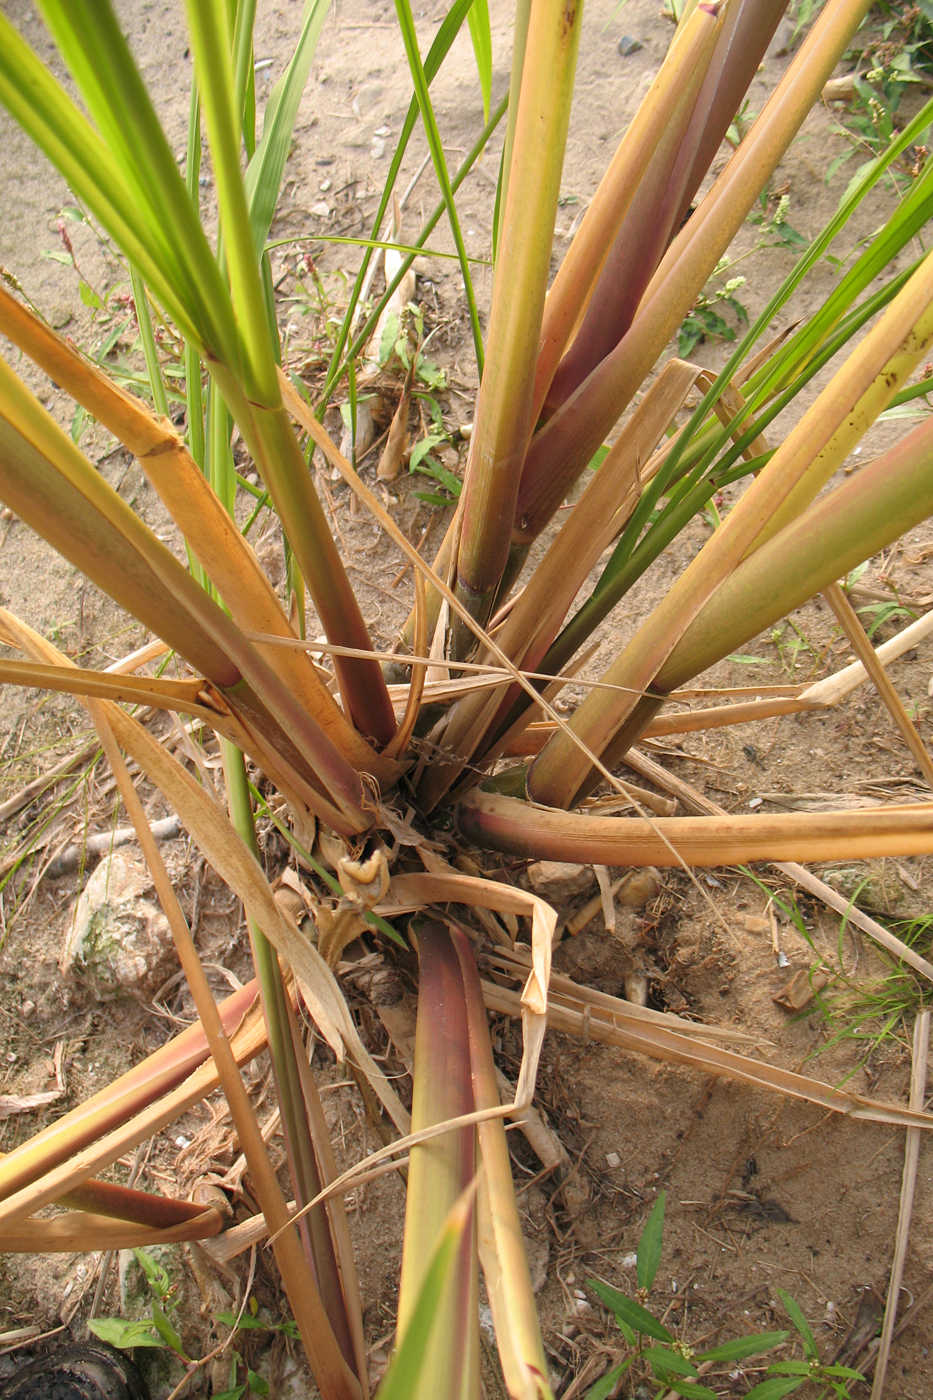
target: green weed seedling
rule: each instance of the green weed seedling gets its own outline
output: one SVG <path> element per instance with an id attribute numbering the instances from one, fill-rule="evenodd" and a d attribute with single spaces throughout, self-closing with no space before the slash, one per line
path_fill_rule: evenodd
<path id="1" fill-rule="evenodd" d="M 66 205 L 60 209 L 56 225 L 60 246 L 43 251 L 43 258 L 71 267 L 76 275 L 80 300 L 90 312 L 98 342 L 86 351 L 92 362 L 109 373 L 120 385 L 154 400 L 151 377 L 138 363 L 144 355 L 144 335 L 150 337 L 153 355 L 157 355 L 163 399 L 155 405 L 159 412 L 167 412 L 168 402 L 179 404 L 184 401 L 179 386 L 184 377 L 182 344 L 176 334 L 162 321 L 152 326 L 147 309 L 145 328 L 140 324 L 131 288 L 131 276 L 124 260 L 112 243 L 83 209 L 76 205 Z M 70 230 L 72 226 L 87 229 L 97 241 L 115 276 L 108 285 L 95 284 L 79 262 Z M 89 421 L 87 409 L 77 404 L 70 425 L 71 439 L 79 445 Z"/>
<path id="2" fill-rule="evenodd" d="M 830 180 L 838 169 L 860 151 L 873 158 L 903 125 L 899 112 L 904 97 L 929 85 L 933 69 L 933 3 L 929 0 L 920 0 L 914 5 L 904 5 L 898 0 L 879 0 L 873 10 L 878 21 L 867 42 L 856 54 L 858 70 L 854 80 L 853 104 L 838 129 L 852 140 L 851 148 L 828 165 L 826 180 Z M 926 145 L 909 147 L 887 174 L 896 194 L 900 195 L 916 176 L 920 164 L 927 154 Z M 864 169 L 862 164 L 852 179 L 857 179 Z"/>
<path id="3" fill-rule="evenodd" d="M 778 653 L 780 659 L 782 671 L 789 675 L 794 674 L 802 663 L 804 657 L 809 653 L 811 674 L 824 659 L 820 652 L 791 617 L 771 629 L 769 638 Z"/>
<path id="4" fill-rule="evenodd" d="M 909 1027 L 914 1017 L 929 1003 L 922 979 L 907 965 L 890 956 L 878 946 L 872 952 L 884 970 L 878 975 L 853 978 L 845 970 L 844 941 L 849 919 L 847 914 L 840 921 L 836 937 L 835 957 L 821 952 L 794 896 L 786 891 L 778 892 L 744 866 L 743 871 L 795 927 L 814 955 L 809 974 L 813 994 L 811 1002 L 798 1014 L 802 1017 L 820 1016 L 826 1035 L 807 1057 L 812 1060 L 845 1041 L 857 1050 L 857 1058 L 836 1082 L 840 1087 L 867 1066 L 873 1055 L 885 1045 L 899 1042 L 906 1047 L 910 1038 Z M 929 954 L 933 915 L 911 920 L 884 922 L 901 941 L 925 955 Z M 849 895 L 851 908 L 859 908 L 870 882 L 867 876 Z"/>
<path id="5" fill-rule="evenodd" d="M 616 1389 L 624 1376 L 631 1371 L 632 1389 L 624 1394 L 636 1394 L 636 1386 L 648 1386 L 654 1400 L 671 1392 L 688 1400 L 719 1400 L 726 1395 L 735 1396 L 734 1382 L 741 1378 L 740 1363 L 775 1351 L 793 1336 L 789 1330 L 749 1334 L 714 1347 L 697 1350 L 676 1336 L 645 1305 L 654 1282 L 661 1257 L 666 1193 L 661 1191 L 642 1233 L 636 1254 L 637 1298 L 631 1298 L 596 1278 L 586 1282 L 615 1317 L 629 1353 L 587 1390 L 584 1400 L 604 1400 L 621 1393 Z M 822 1364 L 811 1330 L 798 1304 L 780 1288 L 777 1294 L 802 1344 L 803 1358 L 773 1361 L 767 1367 L 764 1378 L 745 1393 L 745 1400 L 781 1400 L 810 1382 L 822 1386 L 822 1395 L 850 1400 L 849 1382 L 863 1380 L 861 1373 L 843 1366 Z M 729 1366 L 728 1390 L 714 1389 L 715 1375 L 710 1374 L 718 1366 Z"/>
<path id="6" fill-rule="evenodd" d="M 429 477 L 436 485 L 436 490 L 415 493 L 417 499 L 432 506 L 446 507 L 454 503 L 459 496 L 462 484 L 459 478 L 440 461 L 436 453 L 437 447 L 451 442 L 450 434 L 443 424 L 441 407 L 435 395 L 447 387 L 446 373 L 425 355 L 424 348 L 431 336 L 425 336 L 422 310 L 411 302 L 400 316 L 394 313 L 386 318 L 378 350 L 378 362 L 383 369 L 396 362 L 406 374 L 412 371 L 412 397 L 422 410 L 422 430 L 411 449 L 409 460 L 409 473 Z"/>
<path id="7" fill-rule="evenodd" d="M 132 1251 L 144 1275 L 151 1295 L 150 1317 L 137 1320 L 115 1317 L 89 1319 L 88 1329 L 102 1341 L 121 1350 L 153 1349 L 166 1351 L 178 1359 L 190 1375 L 201 1368 L 209 1358 L 196 1359 L 189 1355 L 178 1328 L 176 1289 L 167 1272 L 147 1250 L 137 1248 Z M 266 1396 L 271 1393 L 268 1382 L 248 1366 L 238 1351 L 232 1351 L 231 1386 L 222 1392 L 215 1392 L 212 1400 L 241 1400 L 247 1396 Z M 276 1323 L 260 1314 L 256 1300 L 251 1297 L 241 1316 L 228 1311 L 218 1313 L 217 1322 L 235 1334 L 252 1330 L 277 1331 L 292 1337 L 297 1336 L 297 1329 L 292 1321 Z"/>
<path id="8" fill-rule="evenodd" d="M 427 394 L 420 396 L 429 419 L 429 424 L 423 434 L 412 447 L 409 459 L 409 472 L 427 476 L 436 483 L 438 490 L 414 493 L 417 498 L 427 504 L 442 507 L 453 504 L 460 495 L 462 484 L 460 478 L 440 461 L 435 452 L 436 448 L 451 441 L 450 435 L 443 424 L 441 407 L 433 396 Z"/>
<path id="9" fill-rule="evenodd" d="M 683 322 L 678 332 L 678 354 L 683 358 L 687 358 L 699 344 L 709 340 L 732 341 L 736 340 L 736 328 L 723 316 L 723 311 L 729 312 L 738 326 L 743 327 L 748 325 L 748 311 L 735 294 L 745 283 L 744 276 L 736 276 L 728 279 L 718 287 L 708 284 Z"/>
<path id="10" fill-rule="evenodd" d="M 910 967 L 890 957 L 881 950 L 875 950 L 886 969 L 881 976 L 854 981 L 843 969 L 841 955 L 837 959 L 837 966 L 830 968 L 833 979 L 827 987 L 814 989 L 814 1006 L 824 1020 L 828 1038 L 816 1054 L 842 1042 L 848 1042 L 857 1048 L 858 1058 L 846 1078 L 850 1077 L 867 1064 L 873 1055 L 885 1045 L 897 1042 L 907 1045 L 911 1021 L 927 1003 L 922 982 Z M 893 932 L 908 946 L 928 949 L 931 919 L 927 919 L 890 924 Z"/>
<path id="11" fill-rule="evenodd" d="M 865 629 L 869 639 L 873 639 L 875 632 L 885 624 L 894 623 L 902 626 L 911 621 L 916 620 L 918 614 L 899 600 L 893 585 L 889 584 L 893 596 L 888 600 L 878 600 L 858 607 L 857 612 L 866 620 Z M 845 580 L 844 587 L 847 593 L 851 593 L 854 586 L 862 578 L 868 567 L 867 561 L 850 571 Z"/>
<path id="12" fill-rule="evenodd" d="M 746 280 L 743 275 L 728 275 L 740 261 L 766 248 L 780 247 L 798 254 L 806 245 L 806 239 L 788 222 L 789 196 L 785 193 L 774 196 L 765 188 L 759 198 L 759 207 L 749 215 L 748 223 L 760 228 L 761 232 L 751 248 L 736 257 L 722 259 L 678 331 L 678 355 L 687 359 L 698 345 L 711 340 L 734 342 L 738 331 L 749 325 L 748 311 L 738 295 Z M 738 145 L 743 134 L 745 118 L 741 112 L 726 138 Z"/>

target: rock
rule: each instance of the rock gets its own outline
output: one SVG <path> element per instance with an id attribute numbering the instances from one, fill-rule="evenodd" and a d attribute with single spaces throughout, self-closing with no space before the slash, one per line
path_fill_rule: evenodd
<path id="1" fill-rule="evenodd" d="M 631 1003 L 643 1007 L 647 1006 L 648 996 L 648 978 L 642 970 L 634 970 L 625 974 L 624 981 L 625 999 Z"/>
<path id="2" fill-rule="evenodd" d="M 786 18 L 780 21 L 766 55 L 767 59 L 786 56 L 796 49 L 803 38 L 803 28 L 798 26 L 792 19 Z"/>
<path id="3" fill-rule="evenodd" d="M 542 860 L 529 865 L 526 873 L 533 891 L 553 904 L 560 904 L 579 895 L 589 892 L 597 882 L 592 867 L 574 863 Z"/>
<path id="4" fill-rule="evenodd" d="M 897 861 L 890 859 L 874 858 L 863 861 L 838 862 L 827 865 L 817 871 L 821 878 L 835 890 L 864 910 L 900 921 L 905 921 L 927 917 L 930 909 L 929 890 L 915 877 L 922 874 L 922 869 L 911 865 L 909 861 Z"/>
<path id="5" fill-rule="evenodd" d="M 618 907 L 631 909 L 644 906 L 657 896 L 661 888 L 661 878 L 658 869 L 649 866 L 631 871 L 623 880 L 614 897 Z"/>
<path id="6" fill-rule="evenodd" d="M 617 46 L 617 50 L 621 56 L 628 57 L 639 51 L 643 48 L 642 42 L 631 36 L 625 35 L 620 38 Z"/>
<path id="7" fill-rule="evenodd" d="M 105 1000 L 126 993 L 147 1001 L 178 967 L 168 921 L 154 898 L 145 897 L 153 884 L 143 861 L 117 851 L 102 860 L 69 912 L 64 948 L 60 962 L 61 971 L 83 982 L 98 998 Z"/>

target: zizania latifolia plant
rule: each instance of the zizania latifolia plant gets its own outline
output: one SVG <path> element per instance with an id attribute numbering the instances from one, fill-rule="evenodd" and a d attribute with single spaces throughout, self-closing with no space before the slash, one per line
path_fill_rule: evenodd
<path id="1" fill-rule="evenodd" d="M 380 1156 L 410 1155 L 396 1349 L 378 1390 L 382 1398 L 479 1396 L 478 1268 L 482 1265 L 507 1393 L 529 1399 L 551 1393 L 514 1198 L 503 1120 L 531 1103 L 546 1015 L 554 1026 L 761 1084 L 858 1116 L 928 1127 L 931 1118 L 791 1074 L 694 1036 L 688 1024 L 562 983 L 548 1006 L 554 911 L 538 897 L 453 867 L 457 848 L 607 864 L 693 867 L 931 852 L 933 823 L 927 803 L 803 814 L 727 816 L 697 793 L 694 816 L 657 816 L 668 804 L 614 776 L 626 760 L 662 788 L 668 777 L 636 750 L 645 736 L 827 707 L 852 677 L 684 712 L 676 691 L 816 593 L 826 594 L 879 688 L 887 679 L 837 581 L 929 515 L 933 501 L 933 419 L 914 420 L 900 441 L 835 484 L 834 476 L 880 413 L 930 389 L 913 381 L 933 345 L 933 264 L 915 249 L 933 207 L 933 160 L 921 162 L 907 191 L 811 318 L 799 322 L 793 294 L 888 168 L 932 121 L 929 103 L 869 165 L 713 377 L 667 349 L 851 41 L 870 0 L 829 0 L 724 169 L 697 195 L 784 12 L 784 0 L 708 0 L 685 9 L 664 62 L 622 140 L 549 287 L 552 244 L 582 11 L 565 0 L 519 2 L 494 246 L 495 278 L 483 336 L 456 208 L 459 185 L 503 113 L 498 108 L 460 168 L 448 167 L 430 85 L 466 21 L 487 95 L 493 63 L 484 0 L 455 0 L 430 39 L 416 31 L 409 0 L 396 0 L 399 51 L 406 54 L 414 93 L 372 229 L 379 239 L 410 135 L 422 124 L 441 195 L 414 248 L 445 218 L 458 251 L 481 376 L 463 492 L 437 558 L 422 560 L 321 426 L 323 402 L 348 380 L 381 307 L 351 332 L 372 250 L 366 251 L 318 402 L 282 370 L 266 248 L 299 101 L 327 6 L 312 2 L 256 132 L 251 3 L 187 0 L 194 82 L 187 160 L 181 172 L 107 0 L 39 0 L 79 102 L 0 15 L 0 100 L 67 181 L 78 204 L 128 260 L 156 412 L 109 379 L 8 289 L 0 287 L 0 332 L 136 456 L 177 527 L 189 568 L 110 487 L 7 363 L 0 363 L 0 495 L 13 511 L 151 633 L 153 645 L 105 673 L 77 665 L 10 612 L 0 612 L 4 684 L 67 690 L 87 705 L 169 921 L 200 1020 L 155 1055 L 0 1161 L 0 1232 L 8 1250 L 114 1249 L 221 1235 L 219 1211 L 100 1179 L 112 1162 L 220 1084 L 262 1213 L 249 1240 L 268 1235 L 312 1372 L 326 1400 L 357 1400 L 371 1391 L 354 1263 L 333 1154 L 298 1025 L 299 998 L 324 1041 L 364 1077 L 399 1136 Z M 164 796 L 203 855 L 246 908 L 257 980 L 216 1005 L 126 761 Z M 361 1041 L 333 972 L 344 946 L 365 931 L 392 957 L 396 940 L 417 948 L 420 986 L 410 1114 Z M 412 569 L 411 615 L 391 659 L 377 655 L 307 463 L 310 449 L 347 481 Z M 715 497 L 720 523 L 568 720 L 551 703 L 558 678 L 655 559 Z M 290 597 L 277 596 L 235 522 L 234 429 L 254 463 L 288 544 Z M 273 1170 L 239 1066 L 267 1046 L 274 1066 L 296 1213 Z M 312 938 L 267 881 L 255 856 L 255 817 L 274 821 L 302 859 Z M 222 756 L 227 811 L 194 765 L 170 752 L 139 715 L 147 707 L 180 714 L 205 754 Z M 502 1104 L 487 1032 L 487 1008 L 523 1017 L 524 1055 L 513 1101 Z M 186 428 L 169 422 L 152 318 L 184 341 Z M 210 153 L 220 233 L 209 237 L 197 207 L 202 131 Z M 588 798 L 600 781 L 636 799 L 636 816 L 597 815 Z M 773 419 L 831 365 L 794 428 L 770 438 Z M 428 911 L 453 904 L 481 911 L 485 937 Z M 489 910 L 528 920 L 527 942 L 510 943 Z M 911 724 L 884 691 L 920 764 L 930 764 Z M 461 678 L 427 683 L 426 657 Z M 214 1243 L 227 1259 L 246 1243 L 233 1233 Z"/>

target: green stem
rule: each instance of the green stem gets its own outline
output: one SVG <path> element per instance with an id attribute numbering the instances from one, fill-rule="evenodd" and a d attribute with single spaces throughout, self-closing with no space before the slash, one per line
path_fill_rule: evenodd
<path id="1" fill-rule="evenodd" d="M 167 418 L 169 412 L 169 407 L 156 346 L 145 283 L 135 266 L 131 265 L 130 270 L 132 291 L 151 393 L 156 411 Z"/>
<path id="2" fill-rule="evenodd" d="M 187 408 L 187 443 L 192 457 L 203 472 L 205 464 L 204 415 L 201 362 L 198 347 L 186 338 L 184 357 L 186 404 Z M 192 81 L 186 153 L 185 180 L 189 196 L 195 207 L 199 207 L 201 157 L 200 120 L 200 105 L 196 82 Z"/>
<path id="3" fill-rule="evenodd" d="M 249 208 L 240 165 L 242 110 L 238 105 L 232 54 L 233 40 L 226 4 L 187 0 L 186 6 L 199 91 L 211 147 L 220 218 L 233 303 L 240 329 L 240 356 L 246 394 L 258 406 L 274 408 L 280 401 L 276 366 L 249 215 Z"/>
<path id="4" fill-rule="evenodd" d="M 443 147 L 430 98 L 428 78 L 420 56 L 414 22 L 409 0 L 396 0 L 396 9 L 416 96 L 436 175 L 446 207 L 455 246 L 459 257 L 473 336 L 477 366 L 481 375 L 483 364 L 483 341 L 472 283 L 469 261 L 464 243 Z"/>
<path id="5" fill-rule="evenodd" d="M 350 329 L 347 315 L 336 346 L 323 388 L 318 399 L 318 413 L 326 406 L 337 382 L 363 350 L 371 335 L 385 306 L 418 255 L 412 251 L 405 258 L 383 294 L 361 326 L 350 346 L 346 349 L 346 340 Z M 451 182 L 452 193 L 456 193 L 482 153 L 507 110 L 507 99 L 503 98 L 493 113 L 489 122 L 461 164 Z M 412 247 L 421 249 L 445 213 L 446 205 L 442 199 L 435 207 Z M 355 285 L 350 308 L 355 307 L 358 291 Z M 368 263 L 369 248 L 361 270 L 361 275 Z"/>
<path id="6" fill-rule="evenodd" d="M 371 333 L 381 311 L 382 302 L 366 322 L 368 329 L 362 342 L 359 336 L 348 352 L 346 347 L 373 251 L 370 247 L 364 254 L 335 343 L 318 406 L 326 404 L 349 359 L 354 358 Z M 371 238 L 375 241 L 380 239 L 384 220 L 419 110 L 417 99 L 412 97 L 393 155 L 373 224 Z M 428 85 L 433 81 L 474 0 L 455 0 L 441 24 L 424 61 L 424 72 Z M 505 108 L 501 105 L 498 113 L 488 122 L 480 146 L 466 159 L 471 165 L 487 142 Z M 446 205 L 443 199 L 433 217 L 432 229 L 443 215 Z M 451 191 L 455 193 L 463 177 L 461 173 L 451 182 Z M 399 281 L 410 264 L 406 263 L 397 276 Z M 397 282 L 387 291 L 384 300 L 388 299 Z M 429 234 L 425 231 L 418 243 L 423 242 Z"/>
<path id="7" fill-rule="evenodd" d="M 255 969 L 260 985 L 270 1053 L 277 1086 L 277 1098 L 298 1206 L 303 1206 L 316 1197 L 323 1186 L 314 1149 L 312 1133 L 305 1106 L 301 1070 L 296 1058 L 301 1051 L 293 1035 L 293 1022 L 276 951 L 252 919 L 247 920 Z M 346 1360 L 353 1367 L 355 1358 L 336 1258 L 325 1206 L 321 1203 L 301 1219 L 298 1229 L 328 1316 Z M 222 756 L 232 823 L 255 858 L 260 858 L 253 817 L 249 786 L 242 753 L 226 740 L 221 740 Z"/>

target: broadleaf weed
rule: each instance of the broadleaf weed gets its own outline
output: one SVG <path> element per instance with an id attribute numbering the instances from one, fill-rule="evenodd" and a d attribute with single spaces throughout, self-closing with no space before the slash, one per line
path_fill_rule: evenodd
<path id="1" fill-rule="evenodd" d="M 794 1333 L 788 1329 L 744 1335 L 710 1348 L 695 1347 L 677 1337 L 644 1305 L 653 1284 L 660 1259 L 667 1193 L 661 1191 L 640 1237 L 637 1253 L 638 1301 L 597 1279 L 587 1279 L 587 1285 L 613 1315 L 629 1353 L 586 1391 L 584 1400 L 608 1400 L 627 1374 L 630 1378 L 629 1396 L 652 1395 L 655 1400 L 669 1392 L 690 1400 L 715 1400 L 738 1393 L 733 1384 L 746 1376 L 739 1363 L 755 1359 L 759 1363 L 788 1343 Z M 811 1326 L 795 1298 L 779 1287 L 776 1292 L 804 1352 L 803 1359 L 790 1358 L 768 1362 L 764 1378 L 742 1393 L 746 1400 L 779 1400 L 811 1382 L 822 1387 L 824 1396 L 830 1392 L 840 1400 L 851 1400 L 850 1383 L 864 1380 L 860 1372 L 844 1366 L 822 1363 Z M 712 1368 L 730 1364 L 731 1369 L 718 1385 Z"/>

